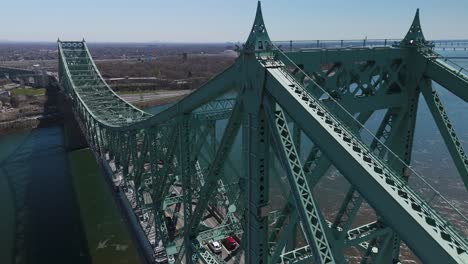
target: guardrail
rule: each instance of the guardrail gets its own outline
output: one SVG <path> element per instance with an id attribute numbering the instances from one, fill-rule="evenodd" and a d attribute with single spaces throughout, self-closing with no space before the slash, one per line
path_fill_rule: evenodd
<path id="1" fill-rule="evenodd" d="M 444 57 L 441 57 L 437 60 L 446 64 L 452 68 L 453 68 L 453 72 L 455 75 L 465 79 L 467 79 L 466 76 L 468 76 L 468 69 L 464 68 L 466 67 L 461 66 L 453 61 L 449 59 Z"/>
<path id="2" fill-rule="evenodd" d="M 292 51 L 300 49 L 315 48 L 347 48 L 370 47 L 389 47 L 393 45 L 398 45 L 402 39 L 369 39 L 365 38 L 363 39 L 339 40 L 300 40 L 278 41 L 271 42 L 277 47 L 285 51 Z"/>
<path id="3" fill-rule="evenodd" d="M 295 51 L 300 49 L 315 48 L 351 48 L 374 47 L 387 47 L 399 45 L 402 39 L 374 39 L 362 38 L 364 39 L 332 40 L 284 40 L 272 41 L 273 45 L 284 51 Z M 434 40 L 429 42 L 431 43 L 433 49 L 441 49 L 468 50 L 468 40 Z"/>

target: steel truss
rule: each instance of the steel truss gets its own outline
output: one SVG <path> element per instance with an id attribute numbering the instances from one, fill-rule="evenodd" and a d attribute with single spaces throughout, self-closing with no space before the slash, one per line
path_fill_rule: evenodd
<path id="1" fill-rule="evenodd" d="M 152 248 L 154 259 L 174 257 L 179 263 L 345 263 L 350 248 L 358 248 L 361 263 L 399 263 L 401 256 L 399 248 L 402 240 L 423 263 L 468 263 L 468 243 L 465 237 L 432 207 L 418 191 L 407 182 L 409 177 L 422 177 L 410 168 L 412 146 L 419 94 L 423 94 L 463 182 L 468 187 L 468 160 L 455 130 L 431 81 L 435 81 L 466 102 L 468 98 L 468 76 L 450 65 L 433 50 L 422 34 L 418 11 L 407 35 L 400 43 L 393 46 L 361 48 L 306 49 L 284 53 L 271 42 L 266 29 L 259 2 L 253 28 L 246 43 L 239 51 L 239 57 L 233 65 L 178 103 L 157 115 L 149 114 L 127 103 L 110 89 L 100 74 L 84 41 L 75 42 L 59 41 L 59 74 L 61 87 L 69 98 L 77 120 L 94 154 L 107 165 L 116 185 L 127 197 Z M 332 167 L 336 168 L 350 186 L 339 209 L 331 220 L 317 201 L 317 185 Z M 211 240 L 221 240 L 233 236 L 239 243 L 238 247 L 217 256 L 208 246 Z M 375 216 L 368 216 L 367 224 L 356 226 L 359 211 L 364 204 L 372 208 Z M 376 132 L 369 131 L 365 123 L 378 111 L 385 111 Z M 463 217 L 465 230 L 468 222 Z"/>

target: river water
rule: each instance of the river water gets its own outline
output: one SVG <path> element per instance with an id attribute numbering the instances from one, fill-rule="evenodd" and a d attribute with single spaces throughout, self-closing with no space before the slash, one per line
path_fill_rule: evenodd
<path id="1" fill-rule="evenodd" d="M 64 147 L 63 130 L 59 125 L 0 137 L 0 210 L 1 214 L 0 227 L 0 263 L 137 263 L 136 252 L 104 182 L 93 157 L 87 150 L 67 153 Z M 458 176 L 440 135 L 423 99 L 421 100 L 416 130 L 413 158 L 414 168 L 423 175 L 463 210 L 468 212 L 463 185 Z M 464 146 L 468 150 L 468 124 L 466 120 L 468 105 L 445 90 L 436 85 L 448 113 Z M 321 188 L 337 188 L 332 177 L 320 183 Z M 467 56 L 467 52 L 451 52 L 445 51 L 444 56 Z M 457 63 L 468 68 L 468 60 L 457 59 Z M 167 106 L 149 108 L 149 112 L 158 112 Z M 13 255 L 18 256 L 14 261 Z"/>
<path id="2" fill-rule="evenodd" d="M 0 202 L 2 217 L 0 223 L 0 263 L 11 263 L 13 252 L 17 251 L 17 263 L 66 263 L 83 263 L 87 257 L 86 241 L 81 224 L 79 210 L 72 185 L 72 179 L 69 175 L 67 156 L 63 143 L 63 132 L 61 127 L 49 127 L 0 138 L 0 189 Z M 19 238 L 17 242 L 13 242 L 15 237 Z"/>
<path id="3" fill-rule="evenodd" d="M 91 153 L 87 150 L 83 150 L 67 153 L 64 144 L 64 134 L 62 126 L 54 126 L 0 137 L 0 210 L 1 214 L 0 229 L 0 263 L 38 263 L 42 264 L 63 263 L 137 263 L 137 254 L 122 220 L 118 213 L 108 189 L 99 173 L 99 169 Z M 168 106 L 158 106 L 146 110 L 150 112 L 158 112 Z"/>

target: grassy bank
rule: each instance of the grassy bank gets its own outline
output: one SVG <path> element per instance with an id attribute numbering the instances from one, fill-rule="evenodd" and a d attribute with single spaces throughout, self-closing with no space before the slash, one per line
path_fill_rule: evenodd
<path id="1" fill-rule="evenodd" d="M 41 96 L 45 95 L 46 91 L 46 89 L 44 88 L 18 88 L 13 90 L 12 89 L 12 94 L 14 95 L 18 95 L 35 96 Z"/>
<path id="2" fill-rule="evenodd" d="M 89 251 L 93 264 L 122 263 L 139 263 L 137 252 L 132 242 L 124 222 L 120 215 L 109 190 L 96 162 L 93 155 L 89 149 L 75 151 L 70 153 L 69 157 L 74 186 L 80 207 L 81 217 L 86 234 Z"/>

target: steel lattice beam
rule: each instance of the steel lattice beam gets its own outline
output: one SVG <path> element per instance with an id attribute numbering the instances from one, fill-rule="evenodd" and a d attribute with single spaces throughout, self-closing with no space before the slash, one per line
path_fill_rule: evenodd
<path id="1" fill-rule="evenodd" d="M 290 134 L 284 114 L 282 110 L 279 106 L 275 106 L 275 111 L 267 107 L 267 114 L 272 117 L 270 119 L 276 146 L 279 150 L 280 158 L 285 166 L 289 181 L 294 190 L 297 206 L 300 211 L 301 218 L 306 226 L 305 231 L 307 234 L 307 240 L 314 250 L 315 261 L 319 263 L 335 263 L 324 226 L 324 221 L 317 207 L 313 197 L 311 189 L 308 184 L 291 135 Z"/>
<path id="2" fill-rule="evenodd" d="M 436 90 L 430 85 L 429 80 L 427 80 L 422 90 L 422 94 L 423 94 L 432 115 L 450 153 L 458 171 L 465 185 L 465 189 L 468 189 L 468 159 L 462 145 L 448 116 Z"/>
<path id="3" fill-rule="evenodd" d="M 187 263 L 239 263 L 243 260 L 252 263 L 309 263 L 313 261 L 323 263 L 345 262 L 344 248 L 357 245 L 365 252 L 361 263 L 385 263 L 398 260 L 400 238 L 426 263 L 468 263 L 468 244 L 465 238 L 421 198 L 407 183 L 420 89 L 424 96 L 458 170 L 468 187 L 467 157 L 439 98 L 429 82 L 433 80 L 467 102 L 468 97 L 468 75 L 433 51 L 422 33 L 418 12 L 406 37 L 393 47 L 362 48 L 305 49 L 295 52 L 283 53 L 270 41 L 259 3 L 255 20 L 247 42 L 239 51 L 239 57 L 233 65 L 172 107 L 156 115 L 149 114 L 129 104 L 112 91 L 101 76 L 84 41 L 74 42 L 59 42 L 59 69 L 60 85 L 70 100 L 74 115 L 94 154 L 102 162 L 133 209 L 148 240 L 165 247 L 165 253 Z M 345 176 L 351 186 L 333 224 L 324 219 L 314 200 L 313 189 L 332 164 Z M 271 210 L 270 187 L 270 150 L 280 158 L 292 191 L 292 197 L 285 197 L 287 205 L 277 219 Z M 211 239 L 221 239 L 228 236 L 241 236 L 239 249 L 224 260 L 209 251 L 205 244 Z M 362 127 L 375 110 L 388 109 L 374 139 L 366 145 L 361 139 Z M 355 215 L 364 199 L 377 212 L 377 222 L 350 229 Z M 242 160 L 242 170 L 228 157 L 239 133 L 242 150 L 237 160 Z M 308 245 L 296 249 L 295 240 L 298 226 L 304 230 Z M 314 144 L 302 165 L 299 155 L 305 138 Z M 219 141 L 217 127 L 229 118 Z M 214 218 L 214 225 L 202 224 L 204 216 Z M 285 114 L 294 122 L 293 134 L 289 129 Z"/>
<path id="4" fill-rule="evenodd" d="M 358 190 L 366 199 L 388 222 L 417 254 L 431 261 L 438 259 L 442 262 L 451 259 L 456 262 L 468 258 L 464 239 L 454 230 L 450 227 L 445 227 L 445 223 L 435 211 L 431 208 L 401 180 L 400 176 L 372 155 L 358 139 L 337 121 L 333 115 L 303 89 L 297 81 L 281 68 L 268 68 L 269 78 L 268 90 L 274 98 L 294 119 L 308 136 L 320 146 L 333 163 Z M 427 252 L 423 245 L 430 245 L 434 252 Z M 418 239 L 414 239 L 414 234 L 418 235 Z"/>

